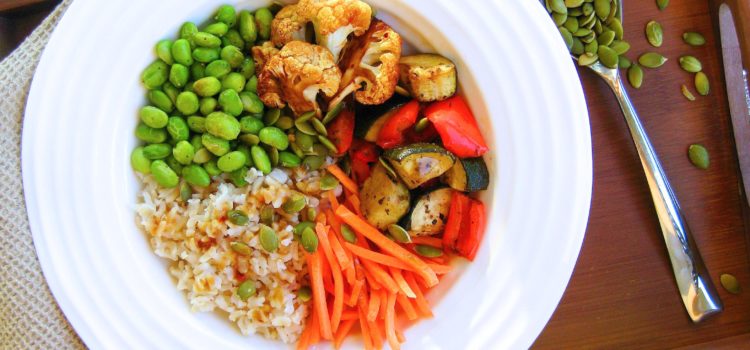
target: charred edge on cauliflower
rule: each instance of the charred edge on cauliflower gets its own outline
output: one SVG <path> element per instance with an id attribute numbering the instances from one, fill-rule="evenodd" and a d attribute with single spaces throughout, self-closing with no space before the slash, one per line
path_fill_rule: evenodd
<path id="1" fill-rule="evenodd" d="M 259 46 L 253 46 L 251 50 L 253 58 L 255 62 L 256 70 L 261 71 L 265 65 L 271 58 L 271 57 L 280 51 L 270 42 L 265 42 Z"/>

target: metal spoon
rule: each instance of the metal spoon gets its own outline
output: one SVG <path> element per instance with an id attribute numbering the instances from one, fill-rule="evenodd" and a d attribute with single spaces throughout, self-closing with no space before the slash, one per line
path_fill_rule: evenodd
<path id="1" fill-rule="evenodd" d="M 710 315 L 722 311 L 722 305 L 690 232 L 679 204 L 656 153 L 628 96 L 618 69 L 608 68 L 598 61 L 588 67 L 606 82 L 617 98 L 634 142 L 645 173 L 668 252 L 679 291 L 686 309 L 692 321 L 697 323 Z M 622 23 L 622 1 L 619 1 L 618 17 Z M 578 57 L 572 56 L 575 61 Z"/>

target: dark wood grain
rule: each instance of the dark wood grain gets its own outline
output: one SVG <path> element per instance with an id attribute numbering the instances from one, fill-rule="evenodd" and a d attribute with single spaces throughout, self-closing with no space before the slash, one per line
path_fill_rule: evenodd
<path id="1" fill-rule="evenodd" d="M 555 313 L 534 345 L 537 349 L 586 348 L 671 348 L 702 344 L 745 344 L 750 328 L 750 269 L 746 246 L 745 201 L 742 196 L 722 69 L 718 33 L 708 1 L 672 1 L 665 11 L 659 11 L 652 0 L 627 0 L 624 13 L 626 37 L 633 46 L 627 56 L 634 60 L 645 51 L 657 51 L 670 58 L 666 65 L 656 70 L 646 70 L 643 88 L 628 90 L 681 204 L 710 274 L 716 285 L 725 308 L 722 313 L 699 324 L 693 324 L 685 311 L 677 289 L 645 178 L 639 160 L 616 102 L 603 81 L 585 69 L 579 69 L 588 104 L 591 122 L 594 158 L 594 184 L 591 211 L 585 240 L 571 281 Z M 685 83 L 694 93 L 693 76 L 679 69 L 678 58 L 685 54 L 694 55 L 702 61 L 711 84 L 711 93 L 691 103 L 681 95 L 680 86 Z M 708 170 L 700 170 L 692 166 L 687 159 L 687 147 L 693 143 L 703 144 L 710 152 L 711 164 Z M 643 33 L 645 25 L 651 19 L 659 21 L 665 30 L 664 45 L 658 49 L 648 46 Z M 720 287 L 719 276 L 723 273 L 732 273 L 746 289 L 739 295 L 730 294 Z M 709 40 L 704 47 L 694 48 L 683 43 L 681 37 L 683 31 L 699 31 Z"/>

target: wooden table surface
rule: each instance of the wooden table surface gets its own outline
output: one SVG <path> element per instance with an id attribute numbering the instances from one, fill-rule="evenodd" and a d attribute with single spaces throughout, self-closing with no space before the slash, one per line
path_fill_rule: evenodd
<path id="1" fill-rule="evenodd" d="M 585 239 L 572 278 L 556 311 L 534 345 L 536 349 L 627 348 L 674 348 L 692 346 L 696 348 L 750 348 L 750 266 L 746 246 L 747 228 L 744 217 L 748 210 L 741 188 L 721 62 L 721 50 L 715 8 L 706 0 L 672 1 L 666 11 L 659 11 L 652 0 L 627 0 L 624 9 L 625 38 L 633 45 L 627 56 L 633 60 L 645 51 L 658 51 L 670 59 L 664 66 L 657 70 L 646 69 L 643 87 L 637 90 L 630 87 L 628 91 L 686 214 L 687 220 L 724 306 L 722 313 L 699 324 L 693 324 L 686 313 L 677 289 L 645 177 L 626 125 L 614 97 L 603 81 L 585 69 L 578 69 L 588 104 L 593 142 L 594 180 L 591 210 Z M 702 97 L 695 93 L 692 75 L 681 70 L 677 62 L 679 57 L 689 53 L 700 59 L 712 85 L 710 95 Z M 710 152 L 711 166 L 706 170 L 697 169 L 688 162 L 687 149 L 691 143 L 702 143 Z M 664 29 L 664 45 L 656 50 L 646 42 L 644 32 L 645 23 L 653 19 L 661 23 Z M 719 276 L 724 273 L 734 274 L 745 289 L 739 295 L 730 294 L 720 285 Z M 707 45 L 698 48 L 690 47 L 681 41 L 683 31 L 698 31 L 707 37 Z M 680 92 L 680 85 L 685 83 L 698 98 L 693 102 L 686 100 Z"/>

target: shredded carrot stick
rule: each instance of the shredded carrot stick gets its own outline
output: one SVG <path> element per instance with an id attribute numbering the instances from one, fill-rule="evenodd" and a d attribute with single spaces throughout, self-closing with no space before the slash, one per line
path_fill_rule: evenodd
<path id="1" fill-rule="evenodd" d="M 334 289 L 333 307 L 331 317 L 331 323 L 332 331 L 335 332 L 339 325 L 341 318 L 341 313 L 343 309 L 344 295 L 344 283 L 342 273 L 337 261 L 336 261 L 330 245 L 328 230 L 321 224 L 319 222 L 316 226 L 316 231 L 324 254 L 331 268 L 333 277 Z"/>
<path id="2" fill-rule="evenodd" d="M 339 206 L 336 210 L 336 214 L 356 231 L 359 232 L 378 246 L 379 248 L 397 258 L 416 270 L 416 272 L 424 281 L 430 287 L 435 286 L 439 281 L 436 275 L 425 262 L 418 257 L 386 237 L 374 227 L 361 218 L 357 216 L 344 206 Z"/>
<path id="3" fill-rule="evenodd" d="M 373 345 L 370 333 L 370 329 L 366 319 L 366 297 L 361 296 L 358 302 L 359 308 L 359 318 L 360 326 L 363 338 L 363 342 L 366 350 L 373 349 Z"/>
<path id="4" fill-rule="evenodd" d="M 341 318 L 342 322 L 348 320 L 353 320 L 358 318 L 358 313 L 353 309 L 347 309 L 342 312 L 342 314 Z"/>
<path id="5" fill-rule="evenodd" d="M 453 267 L 449 265 L 445 265 L 432 263 L 427 263 L 427 264 L 436 274 L 441 275 L 446 274 L 452 271 Z"/>
<path id="6" fill-rule="evenodd" d="M 364 269 L 364 273 L 366 281 L 366 285 L 367 285 L 373 290 L 379 290 L 383 288 L 380 284 L 367 269 Z"/>
<path id="7" fill-rule="evenodd" d="M 328 199 L 331 205 L 331 209 L 332 207 L 334 210 L 340 205 L 336 196 L 334 192 L 335 191 L 328 191 L 327 196 Z"/>
<path id="8" fill-rule="evenodd" d="M 307 320 L 306 325 L 298 341 L 296 348 L 298 350 L 306 350 L 310 345 L 309 341 L 310 335 L 312 331 L 312 323 L 315 318 L 312 314 L 314 311 L 314 307 L 313 310 Z"/>
<path id="9" fill-rule="evenodd" d="M 378 316 L 379 319 L 385 320 L 386 314 L 385 305 L 387 305 L 387 299 L 389 294 L 398 294 L 396 293 L 390 293 L 384 290 L 381 290 L 379 294 L 379 295 L 381 306 Z"/>
<path id="10" fill-rule="evenodd" d="M 406 339 L 405 338 L 403 333 L 400 329 L 396 328 L 395 330 L 397 339 L 400 343 L 404 343 Z"/>
<path id="11" fill-rule="evenodd" d="M 442 239 L 436 237 L 424 236 L 417 236 L 411 238 L 413 244 L 417 244 L 426 245 L 438 248 L 442 248 Z"/>
<path id="12" fill-rule="evenodd" d="M 337 235 L 331 235 L 330 239 L 331 247 L 336 258 L 342 269 L 343 270 L 353 269 L 353 265 L 351 260 L 350 260 L 342 246 Z"/>
<path id="13" fill-rule="evenodd" d="M 378 316 L 378 312 L 381 306 L 380 305 L 380 300 L 379 296 L 375 293 L 374 293 L 370 295 L 367 311 L 367 315 L 366 315 L 368 323 L 369 322 L 374 322 Z"/>
<path id="14" fill-rule="evenodd" d="M 326 169 L 330 173 L 339 180 L 343 187 L 344 187 L 353 193 L 358 195 L 358 187 L 356 183 L 351 179 L 335 164 L 330 164 Z"/>
<path id="15" fill-rule="evenodd" d="M 364 285 L 364 281 L 362 280 L 355 280 L 354 285 L 353 283 L 351 295 L 347 305 L 351 306 L 355 306 L 359 297 L 361 290 Z"/>
<path id="16" fill-rule="evenodd" d="M 347 198 L 347 201 L 351 206 L 357 214 L 361 216 L 362 214 L 360 207 L 361 203 L 357 195 L 352 195 Z"/>
<path id="17" fill-rule="evenodd" d="M 425 298 L 415 279 L 411 273 L 406 273 L 404 276 L 407 282 L 415 293 L 416 297 L 414 300 L 417 307 L 422 315 L 426 317 L 432 317 L 433 315 L 430 309 L 429 304 Z"/>
<path id="18" fill-rule="evenodd" d="M 401 292 L 410 298 L 416 298 L 416 296 L 404 278 L 401 270 L 391 267 L 389 270 L 393 278 L 399 287 Z"/>
<path id="19" fill-rule="evenodd" d="M 370 328 L 372 340 L 375 347 L 379 349 L 383 347 L 382 346 L 384 341 L 384 336 L 379 322 L 375 321 L 376 322 L 368 322 L 368 327 Z"/>
<path id="20" fill-rule="evenodd" d="M 397 301 L 401 307 L 408 320 L 415 320 L 419 317 L 410 300 L 406 296 L 402 294 L 397 294 Z"/>
<path id="21" fill-rule="evenodd" d="M 385 324 L 385 329 L 386 337 L 390 346 L 392 350 L 396 350 L 400 349 L 400 343 L 396 336 L 395 325 L 395 311 L 396 293 L 388 294 L 386 309 Z"/>
<path id="22" fill-rule="evenodd" d="M 320 339 L 320 330 L 318 321 L 318 317 L 315 315 L 315 311 L 313 309 L 313 313 L 311 315 L 312 319 L 311 320 L 310 332 L 308 340 L 308 346 L 311 345 L 318 343 Z"/>
<path id="23" fill-rule="evenodd" d="M 313 295 L 314 307 L 320 329 L 320 335 L 325 339 L 332 339 L 333 336 L 329 318 L 325 292 L 323 284 L 322 264 L 321 260 L 320 252 L 315 252 L 317 253 L 307 255 L 307 260 L 311 284 Z"/>
<path id="24" fill-rule="evenodd" d="M 344 320 L 340 326 L 334 338 L 334 347 L 339 350 L 345 338 L 350 331 L 353 326 L 357 321 L 357 317 L 355 314 L 355 317 L 350 319 Z"/>
<path id="25" fill-rule="evenodd" d="M 386 289 L 391 292 L 398 292 L 399 289 L 397 284 L 387 272 L 379 265 L 375 263 L 366 260 L 362 262 L 365 267 L 371 274 L 378 283 Z"/>
<path id="26" fill-rule="evenodd" d="M 412 270 L 412 268 L 400 260 L 392 256 L 379 253 L 358 246 L 344 241 L 344 246 L 348 249 L 355 255 L 361 258 L 383 265 L 400 269 Z"/>

